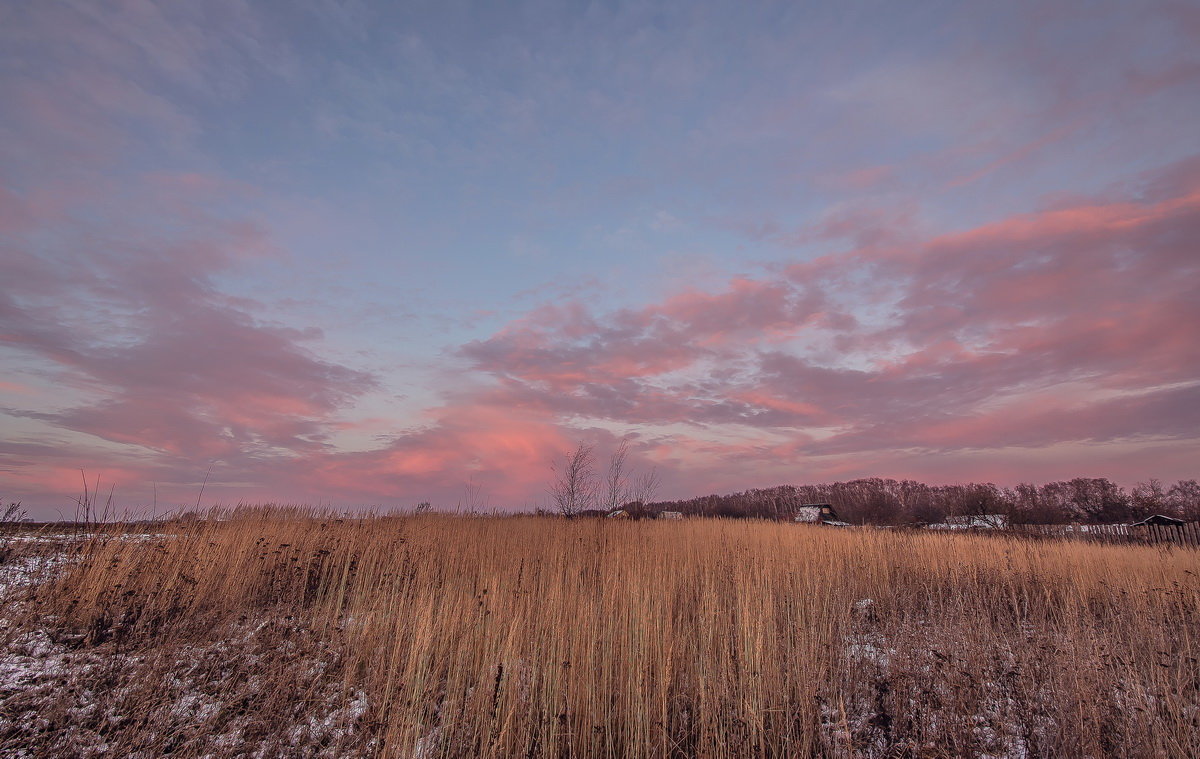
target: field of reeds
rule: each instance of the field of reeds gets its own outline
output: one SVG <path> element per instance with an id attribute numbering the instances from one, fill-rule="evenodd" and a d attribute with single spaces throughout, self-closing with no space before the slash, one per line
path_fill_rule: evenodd
<path id="1" fill-rule="evenodd" d="M 7 590 L 0 669 L 0 753 L 7 756 L 641 757 L 1043 757 L 1190 757 L 1200 755 L 1200 556 L 1195 550 L 703 519 L 666 522 L 426 515 L 348 519 L 297 510 L 261 508 L 168 525 L 162 535 L 123 539 L 118 531 L 61 547 L 55 573 Z"/>

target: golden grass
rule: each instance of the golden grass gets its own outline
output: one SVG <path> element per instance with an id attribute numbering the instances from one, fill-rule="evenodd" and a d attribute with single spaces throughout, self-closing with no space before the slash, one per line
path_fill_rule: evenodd
<path id="1" fill-rule="evenodd" d="M 1196 551 L 862 529 L 835 529 L 752 521 L 625 522 L 539 518 L 383 517 L 340 519 L 317 513 L 262 507 L 178 527 L 172 537 L 156 542 L 99 540 L 72 570 L 39 591 L 28 609 L 75 635 L 79 648 L 108 647 L 147 656 L 168 646 L 200 646 L 267 619 L 280 647 L 263 651 L 243 675 L 268 682 L 269 700 L 244 700 L 240 710 L 299 714 L 316 680 L 285 653 L 316 645 L 334 653 L 336 664 L 321 671 L 347 694 L 365 693 L 367 708 L 327 749 L 331 755 L 532 757 L 1021 756 L 1200 756 L 1200 555 Z M 174 755 L 224 755 L 203 740 L 240 712 L 223 706 Z M 154 748 L 151 725 L 109 731 L 113 746 Z M 138 677 L 160 680 L 181 665 L 169 663 Z"/>

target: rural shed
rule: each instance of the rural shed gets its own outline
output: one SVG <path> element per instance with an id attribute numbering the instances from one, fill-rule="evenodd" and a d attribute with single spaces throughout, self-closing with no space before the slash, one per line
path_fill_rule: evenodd
<path id="1" fill-rule="evenodd" d="M 1011 525 L 1007 514 L 973 514 L 970 515 L 947 516 L 944 523 L 952 528 L 967 529 L 1006 529 Z"/>
<path id="2" fill-rule="evenodd" d="M 792 522 L 807 524 L 832 524 L 837 525 L 846 524 L 839 521 L 838 517 L 831 504 L 808 504 L 796 508 Z"/>
<path id="3" fill-rule="evenodd" d="M 1142 526 L 1181 526 L 1187 523 L 1183 520 L 1159 514 L 1156 514 L 1134 523 L 1130 525 L 1135 527 Z"/>
<path id="4" fill-rule="evenodd" d="M 659 513 L 658 518 L 663 519 L 680 520 L 684 518 L 682 512 L 676 511 L 664 511 Z"/>

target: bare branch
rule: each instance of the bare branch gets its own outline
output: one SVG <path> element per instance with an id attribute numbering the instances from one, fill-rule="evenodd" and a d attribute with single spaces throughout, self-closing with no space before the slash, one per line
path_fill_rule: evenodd
<path id="1" fill-rule="evenodd" d="M 593 447 L 581 441 L 573 452 L 566 454 L 562 462 L 551 467 L 555 475 L 549 491 L 560 514 L 567 517 L 572 517 L 592 506 L 598 496 L 598 483 L 595 471 Z"/>
<path id="2" fill-rule="evenodd" d="M 629 501 L 631 492 L 626 467 L 626 462 L 628 454 L 628 444 L 627 440 L 622 439 L 610 458 L 608 471 L 604 481 L 603 508 L 609 512 L 620 508 Z"/>
<path id="3" fill-rule="evenodd" d="M 649 471 L 642 473 L 636 480 L 630 489 L 630 499 L 644 505 L 649 504 L 654 498 L 661 483 L 660 475 L 654 466 Z"/>

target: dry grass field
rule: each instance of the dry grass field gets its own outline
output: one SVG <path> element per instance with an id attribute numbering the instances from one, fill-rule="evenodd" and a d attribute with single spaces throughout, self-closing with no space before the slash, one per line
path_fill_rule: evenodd
<path id="1" fill-rule="evenodd" d="M 102 537 L 54 549 L 70 553 L 52 576 L 9 588 L 4 610 L 0 694 L 0 752 L 7 756 L 654 757 L 918 756 L 925 757 L 1200 756 L 1200 553 L 1189 550 L 718 520 L 671 522 L 425 516 L 348 519 L 297 510 L 259 508 L 173 526 L 159 538 Z"/>

